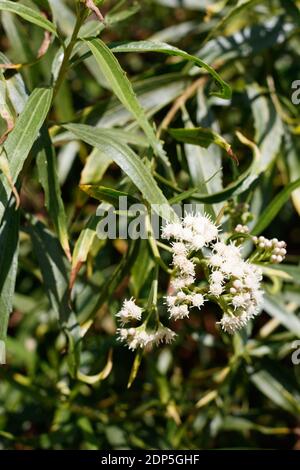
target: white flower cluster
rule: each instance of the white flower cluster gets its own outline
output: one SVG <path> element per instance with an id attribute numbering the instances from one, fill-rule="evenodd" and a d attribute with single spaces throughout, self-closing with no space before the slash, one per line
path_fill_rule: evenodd
<path id="1" fill-rule="evenodd" d="M 207 299 L 217 303 L 223 312 L 223 316 L 218 323 L 224 331 L 232 334 L 242 328 L 261 311 L 263 300 L 263 291 L 261 287 L 262 272 L 256 263 L 267 262 L 278 263 L 282 262 L 286 254 L 286 243 L 275 239 L 269 240 L 264 237 L 251 237 L 255 246 L 255 250 L 247 260 L 242 257 L 240 242 L 225 242 L 222 234 L 219 234 L 219 229 L 208 216 L 199 214 L 187 214 L 180 222 L 167 224 L 163 229 L 162 237 L 171 241 L 173 257 L 172 263 L 174 269 L 170 287 L 170 295 L 166 296 L 166 301 L 170 320 L 177 320 L 187 318 L 191 308 L 201 309 Z M 127 325 L 131 322 L 141 322 L 143 309 L 136 304 L 135 299 L 124 300 L 122 308 L 117 314 L 121 326 L 118 330 L 118 340 L 126 344 L 132 350 L 172 342 L 176 336 L 175 332 L 161 324 L 158 319 L 156 328 L 149 329 L 148 324 L 148 319 L 138 326 Z M 249 230 L 247 226 L 240 224 L 235 227 L 234 232 L 248 234 Z"/>
<path id="2" fill-rule="evenodd" d="M 254 236 L 252 239 L 257 249 L 260 260 L 269 261 L 273 263 L 281 263 L 284 259 L 287 252 L 286 249 L 286 244 L 284 241 L 280 241 L 276 238 L 269 240 L 262 236 L 258 237 Z"/>
<path id="3" fill-rule="evenodd" d="M 134 350 L 138 348 L 143 348 L 151 346 L 154 344 L 158 345 L 163 342 L 167 344 L 173 341 L 176 335 L 175 332 L 164 326 L 160 322 L 158 328 L 154 331 L 147 331 L 145 323 L 138 327 L 123 328 L 125 325 L 132 321 L 141 321 L 143 309 L 135 304 L 135 300 L 132 298 L 124 301 L 122 308 L 116 315 L 118 318 L 122 327 L 117 329 L 118 336 L 118 340 L 127 344 L 130 350 Z"/>
<path id="4" fill-rule="evenodd" d="M 162 233 L 162 237 L 168 239 L 175 239 L 172 245 L 173 257 L 173 264 L 176 274 L 171 283 L 171 287 L 174 291 L 174 295 L 167 297 L 167 302 L 170 319 L 176 320 L 185 318 L 189 316 L 189 307 L 196 307 L 200 309 L 204 303 L 205 299 L 201 293 L 196 293 L 186 294 L 183 289 L 191 287 L 195 281 L 195 266 L 193 262 L 190 258 L 194 252 L 197 252 L 207 246 L 218 237 L 218 229 L 208 216 L 187 214 L 180 223 L 167 224 L 164 228 Z"/>
<path id="5" fill-rule="evenodd" d="M 227 245 L 219 240 L 213 247 L 211 256 L 208 257 L 208 263 L 212 269 L 210 277 L 209 293 L 217 298 L 222 294 L 223 306 L 226 302 L 226 310 L 224 315 L 220 322 L 221 327 L 229 333 L 233 333 L 237 330 L 245 326 L 248 321 L 258 314 L 262 306 L 263 292 L 260 287 L 262 277 L 262 273 L 260 269 L 242 258 L 239 247 L 232 244 Z"/>
<path id="6" fill-rule="evenodd" d="M 205 300 L 209 299 L 216 302 L 222 309 L 224 313 L 219 323 L 223 330 L 231 334 L 245 326 L 248 321 L 258 314 L 262 307 L 263 293 L 261 287 L 262 273 L 259 268 L 242 257 L 240 247 L 231 242 L 227 244 L 219 239 L 218 228 L 208 216 L 188 214 L 183 219 L 181 223 L 168 224 L 163 230 L 162 237 L 175 240 L 172 245 L 173 257 L 173 265 L 175 269 L 175 276 L 171 284 L 174 293 L 166 298 L 170 319 L 178 320 L 188 317 L 190 307 L 202 307 Z M 198 288 L 195 284 L 195 265 L 193 259 L 197 259 L 206 265 L 204 271 L 207 282 L 206 287 Z M 234 230 L 243 233 L 249 233 L 248 226 L 238 225 Z M 272 250 L 278 250 L 278 246 L 274 245 L 272 240 Z M 282 256 L 284 251 L 276 252 L 276 256 Z"/>

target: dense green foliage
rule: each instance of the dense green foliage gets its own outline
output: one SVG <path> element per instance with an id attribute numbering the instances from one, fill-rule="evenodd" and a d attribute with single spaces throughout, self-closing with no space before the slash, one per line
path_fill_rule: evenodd
<path id="1" fill-rule="evenodd" d="M 299 47 L 299 0 L 242 1 L 220 0 L 106 0 L 96 2 L 105 20 L 77 0 L 1 1 L 0 106 L 1 161 L 0 165 L 0 361 L 4 363 L 0 369 L 0 449 L 82 449 L 139 448 L 154 449 L 299 448 L 300 366 L 291 362 L 296 340 L 300 338 L 300 223 L 299 103 L 291 98 L 296 91 L 293 82 L 300 78 Z M 153 302 L 153 281 L 158 283 L 158 307 L 162 322 L 168 318 L 163 298 L 168 290 L 170 253 L 156 240 L 100 240 L 96 234 L 98 203 L 116 204 L 120 195 L 127 195 L 130 201 L 164 205 L 160 215 L 169 220 L 174 216 L 170 202 L 197 202 L 229 232 L 239 223 L 248 223 L 251 233 L 287 241 L 288 254 L 283 264 L 264 268 L 265 311 L 238 334 L 230 336 L 215 325 L 221 314 L 215 305 L 207 302 L 204 309 L 171 326 L 177 333 L 176 342 L 143 352 L 132 352 L 116 340 L 116 315 L 124 298 L 134 296 L 145 307 Z"/>

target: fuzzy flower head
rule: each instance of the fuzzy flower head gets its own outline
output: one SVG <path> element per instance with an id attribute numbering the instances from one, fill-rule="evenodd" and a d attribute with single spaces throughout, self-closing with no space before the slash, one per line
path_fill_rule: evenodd
<path id="1" fill-rule="evenodd" d="M 239 316 L 230 315 L 228 314 L 224 314 L 220 322 L 218 322 L 223 330 L 224 331 L 230 334 L 234 334 L 235 333 L 242 328 L 246 326 L 247 322 L 247 320 L 243 315 Z"/>
<path id="2" fill-rule="evenodd" d="M 157 346 L 161 343 L 169 344 L 175 340 L 176 334 L 174 331 L 166 327 L 160 323 L 158 328 L 154 334 L 154 340 Z"/>
<path id="3" fill-rule="evenodd" d="M 132 298 L 128 300 L 124 300 L 122 308 L 116 315 L 120 321 L 120 322 L 122 326 L 128 323 L 133 320 L 135 320 L 140 321 L 143 310 L 143 309 L 136 305 L 135 300 Z"/>
<path id="4" fill-rule="evenodd" d="M 166 224 L 162 231 L 162 237 L 169 240 L 172 239 L 183 242 L 186 244 L 187 249 L 192 250 L 200 250 L 218 238 L 218 228 L 211 220 L 209 216 L 205 215 L 188 213 L 182 220 L 181 223 L 170 223 Z M 174 246 L 174 253 L 176 249 Z"/>

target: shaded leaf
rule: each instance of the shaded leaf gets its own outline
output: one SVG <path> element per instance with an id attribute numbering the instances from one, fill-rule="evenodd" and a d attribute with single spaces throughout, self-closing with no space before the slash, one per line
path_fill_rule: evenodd
<path id="1" fill-rule="evenodd" d="M 5 142 L 4 147 L 9 163 L 12 180 L 13 184 L 15 184 L 30 150 L 34 142 L 38 136 L 39 131 L 46 117 L 50 107 L 52 98 L 52 89 L 39 88 L 34 90 L 27 101 L 23 110 L 17 120 L 14 128 L 9 135 Z M 3 216 L 4 210 L 12 191 L 11 187 L 3 174 L 0 177 L 0 222 Z M 33 108 L 35 112 L 32 112 Z"/>
<path id="2" fill-rule="evenodd" d="M 41 14 L 35 10 L 22 4 L 16 2 L 5 0 L 0 0 L 0 10 L 9 12 L 14 13 L 20 16 L 27 21 L 37 25 L 51 32 L 56 35 L 56 29 L 54 25 Z"/>
<path id="3" fill-rule="evenodd" d="M 140 53 L 147 52 L 154 52 L 163 53 L 169 55 L 181 57 L 186 60 L 193 63 L 197 66 L 206 70 L 214 79 L 219 86 L 221 90 L 220 92 L 213 92 L 212 94 L 224 99 L 231 99 L 231 89 L 229 85 L 225 82 L 215 70 L 205 62 L 197 57 L 189 54 L 177 48 L 166 43 L 159 42 L 153 41 L 139 41 L 137 42 L 131 42 L 120 45 L 112 48 L 112 52 L 136 52 Z"/>
<path id="4" fill-rule="evenodd" d="M 0 255 L 0 364 L 4 364 L 6 360 L 5 357 L 5 343 L 9 318 L 11 312 L 13 307 L 13 298 L 17 271 L 19 240 L 19 211 L 16 211 L 14 201 L 10 201 L 12 202 L 7 206 L 2 223 L 0 227 L 0 244 L 1 248 Z"/>
<path id="5" fill-rule="evenodd" d="M 39 180 L 45 192 L 45 204 L 58 236 L 64 250 L 70 259 L 70 250 L 68 238 L 66 216 L 59 183 L 57 169 L 57 162 L 54 147 L 53 147 L 46 127 L 44 126 L 41 131 L 41 134 L 36 144 L 35 149 L 37 153 L 37 164 L 39 176 Z"/>
<path id="6" fill-rule="evenodd" d="M 114 92 L 118 98 L 129 111 L 133 114 L 140 126 L 144 131 L 155 153 L 160 156 L 163 161 L 168 165 L 169 165 L 167 158 L 161 144 L 155 135 L 153 128 L 150 124 L 143 109 L 138 100 L 133 90 L 131 83 L 122 69 L 116 58 L 108 47 L 100 40 L 96 39 L 85 40 L 86 44 L 88 45 L 106 78 L 110 84 Z"/>
<path id="7" fill-rule="evenodd" d="M 291 193 L 300 186 L 300 178 L 292 182 L 285 186 L 283 190 L 281 190 L 263 212 L 260 216 L 258 221 L 252 230 L 252 235 L 258 235 L 270 225 L 270 224 L 290 197 Z"/>
<path id="8" fill-rule="evenodd" d="M 101 130 L 96 129 L 90 126 L 75 124 L 68 124 L 63 127 L 73 132 L 79 138 L 89 144 L 101 150 L 118 165 L 129 177 L 141 192 L 147 201 L 152 207 L 154 211 L 166 220 L 172 220 L 178 218 L 158 186 L 150 171 L 134 152 L 125 144 L 112 140 L 101 134 Z"/>

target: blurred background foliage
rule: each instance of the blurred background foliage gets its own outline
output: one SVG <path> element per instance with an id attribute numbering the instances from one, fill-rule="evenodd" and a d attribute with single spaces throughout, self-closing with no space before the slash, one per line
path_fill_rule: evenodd
<path id="1" fill-rule="evenodd" d="M 68 242 L 60 231 L 60 240 L 66 253 L 75 248 L 72 267 L 77 277 L 73 289 L 73 301 L 81 336 L 80 373 L 70 378 L 70 346 L 56 319 L 68 309 L 61 296 L 71 269 L 54 233 L 57 228 L 45 208 L 42 155 L 35 146 L 24 172 L 21 194 L 22 209 L 18 273 L 7 339 L 7 364 L 0 369 L 0 446 L 4 449 L 127 449 L 300 448 L 300 365 L 292 365 L 293 342 L 300 337 L 300 265 L 300 188 L 285 197 L 274 216 L 262 223 L 262 234 L 285 240 L 288 246 L 288 256 L 285 264 L 266 273 L 266 293 L 265 311 L 248 330 L 229 338 L 215 327 L 220 313 L 208 303 L 203 311 L 173 325 L 179 336 L 174 344 L 144 353 L 136 379 L 128 390 L 127 385 L 135 355 L 117 342 L 115 336 L 116 322 L 114 317 L 124 296 L 134 295 L 146 303 L 155 263 L 148 242 L 143 241 L 128 249 L 126 240 L 102 242 L 95 235 L 95 212 L 99 202 L 78 187 L 92 184 L 133 193 L 132 183 L 100 150 L 82 142 L 57 125 L 71 121 L 108 129 L 118 128 L 127 132 L 126 141 L 145 157 L 149 152 L 131 115 L 111 92 L 111 85 L 91 55 L 78 61 L 78 54 L 72 58 L 72 67 L 55 100 L 48 119 L 51 140 L 57 155 L 58 171 L 68 230 Z M 232 89 L 232 100 L 224 100 L 209 93 L 218 89 L 205 71 L 182 59 L 153 52 L 142 54 L 136 52 L 116 54 L 147 115 L 155 124 L 173 167 L 178 187 L 186 190 L 197 186 L 202 195 L 213 195 L 237 180 L 252 164 L 253 152 L 259 153 L 244 191 L 234 190 L 226 197 L 208 199 L 205 209 L 219 211 L 225 203 L 232 223 L 248 220 L 252 228 L 278 193 L 300 177 L 299 138 L 299 106 L 292 103 L 292 82 L 300 78 L 299 44 L 300 3 L 292 0 L 248 1 L 169 0 L 107 1 L 100 7 L 108 22 L 106 28 L 92 16 L 86 26 L 86 37 L 100 33 L 104 43 L 149 40 L 166 42 L 204 60 L 215 68 Z M 49 85 L 59 43 L 55 41 L 40 61 L 36 59 L 43 37 L 43 30 L 8 12 L 1 12 L 1 61 L 30 64 L 18 70 L 3 70 L 5 80 L 22 89 L 23 79 L 29 94 L 37 85 Z M 75 19 L 74 1 L 65 0 L 23 0 L 22 4 L 44 11 L 56 24 L 63 38 L 71 35 Z M 200 127 L 212 128 L 229 143 L 239 162 L 238 167 L 221 147 L 213 144 L 207 148 L 176 140 L 168 128 Z M 169 199 L 175 192 L 164 181 L 164 168 L 158 162 L 156 179 Z M 167 319 L 163 301 L 169 278 L 162 272 L 160 276 L 160 314 Z M 137 141 L 130 142 L 129 132 L 135 133 Z M 1 135 L 5 130 L 5 121 L 1 121 Z M 79 250 L 84 249 L 85 256 L 80 258 Z"/>

